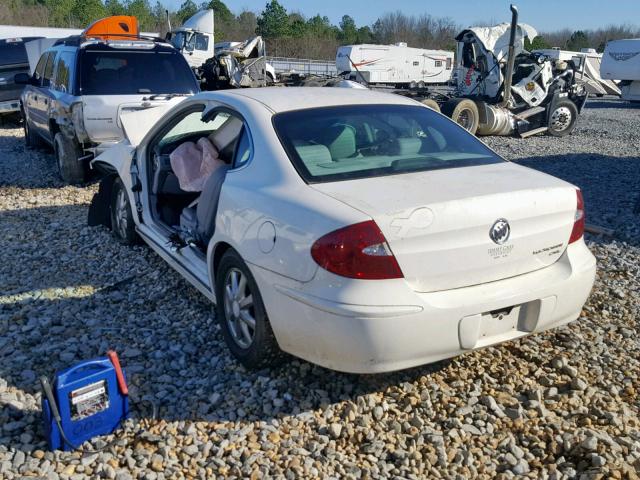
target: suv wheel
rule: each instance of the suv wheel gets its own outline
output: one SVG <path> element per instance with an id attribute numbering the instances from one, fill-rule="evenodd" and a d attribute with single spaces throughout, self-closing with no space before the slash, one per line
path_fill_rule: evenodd
<path id="1" fill-rule="evenodd" d="M 79 145 L 75 140 L 69 138 L 59 131 L 54 138 L 54 151 L 60 176 L 64 182 L 71 184 L 79 184 L 83 182 L 85 178 L 85 169 L 83 164 L 79 159 L 81 152 Z"/>
<path id="2" fill-rule="evenodd" d="M 125 245 L 134 245 L 139 243 L 139 238 L 135 229 L 135 223 L 131 206 L 126 190 L 120 178 L 116 178 L 112 187 L 110 213 L 111 211 L 111 224 L 112 230 L 119 242 Z"/>
<path id="3" fill-rule="evenodd" d="M 238 253 L 230 249 L 223 256 L 217 271 L 216 280 L 217 317 L 227 344 L 233 356 L 248 368 L 256 369 L 274 365 L 279 360 L 281 353 L 274 335 L 257 285 L 250 271 Z"/>
<path id="4" fill-rule="evenodd" d="M 41 146 L 42 144 L 38 135 L 33 131 L 27 118 L 23 112 L 23 126 L 25 142 L 25 146 L 29 148 L 35 148 Z"/>

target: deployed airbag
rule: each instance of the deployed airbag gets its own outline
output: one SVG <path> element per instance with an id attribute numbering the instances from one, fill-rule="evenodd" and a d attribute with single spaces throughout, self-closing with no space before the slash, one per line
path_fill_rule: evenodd
<path id="1" fill-rule="evenodd" d="M 226 165 L 219 157 L 218 151 L 207 137 L 202 137 L 197 143 L 191 142 L 186 142 L 177 147 L 170 155 L 171 168 L 177 177 L 182 190 L 190 192 L 201 192 L 207 179 L 217 169 Z"/>

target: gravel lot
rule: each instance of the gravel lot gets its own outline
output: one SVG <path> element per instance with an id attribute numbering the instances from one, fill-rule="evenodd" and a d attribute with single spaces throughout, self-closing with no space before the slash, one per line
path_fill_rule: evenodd
<path id="1" fill-rule="evenodd" d="M 587 238 L 600 266 L 594 291 L 579 320 L 563 328 L 458 357 L 449 362 L 386 375 L 362 376 L 338 374 L 295 359 L 273 371 L 247 372 L 229 357 L 207 301 L 145 247 L 124 248 L 104 229 L 86 227 L 87 206 L 96 187 L 62 187 L 57 179 L 50 153 L 24 149 L 21 129 L 0 129 L 0 415 L 0 477 L 156 479 L 233 477 L 268 478 L 471 478 L 475 477 L 586 478 L 637 478 L 640 473 L 640 322 L 640 110 L 615 101 L 596 101 L 589 105 L 573 135 L 565 139 L 538 137 L 528 139 L 490 138 L 485 141 L 507 158 L 567 179 L 584 189 L 588 222 L 617 230 L 614 238 Z M 38 377 L 91 357 L 103 355 L 107 348 L 117 348 L 130 379 L 133 417 L 117 435 L 93 441 L 96 448 L 115 438 L 117 443 L 100 454 L 47 452 L 40 421 Z"/>

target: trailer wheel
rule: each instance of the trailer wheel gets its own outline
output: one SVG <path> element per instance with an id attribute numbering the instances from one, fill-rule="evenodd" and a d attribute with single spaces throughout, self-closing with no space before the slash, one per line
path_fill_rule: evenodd
<path id="1" fill-rule="evenodd" d="M 435 100 L 428 98 L 425 99 L 420 102 L 429 108 L 439 113 L 441 112 L 440 106 L 439 105 Z"/>
<path id="2" fill-rule="evenodd" d="M 469 99 L 459 98 L 448 100 L 442 107 L 442 112 L 475 136 L 479 123 L 479 111 L 475 102 Z"/>
<path id="3" fill-rule="evenodd" d="M 550 136 L 563 137 L 569 135 L 575 127 L 577 121 L 578 113 L 576 105 L 570 100 L 564 99 L 556 103 L 552 111 L 550 112 L 548 124 L 548 132 Z"/>

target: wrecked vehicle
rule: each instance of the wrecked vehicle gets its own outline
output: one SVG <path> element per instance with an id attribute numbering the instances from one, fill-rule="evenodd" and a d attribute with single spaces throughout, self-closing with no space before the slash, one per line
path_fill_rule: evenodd
<path id="1" fill-rule="evenodd" d="M 183 57 L 170 45 L 158 39 L 140 37 L 137 28 L 137 20 L 133 17 L 109 17 L 95 23 L 80 35 L 58 40 L 42 54 L 31 76 L 25 73 L 16 75 L 15 82 L 26 85 L 21 97 L 21 108 L 24 119 L 25 142 L 30 148 L 45 142 L 53 147 L 61 178 L 67 183 L 81 183 L 85 178 L 89 160 L 123 138 L 119 115 L 124 112 L 152 108 L 169 102 L 176 103 L 184 97 L 199 92 L 198 83 Z"/>
<path id="2" fill-rule="evenodd" d="M 198 79 L 202 90 L 212 90 L 247 87 L 260 87 L 273 84 L 276 80 L 275 70 L 266 61 L 265 43 L 262 37 L 258 36 L 250 38 L 242 42 L 224 42 L 214 43 L 214 11 L 210 9 L 205 9 L 197 12 L 183 23 L 180 27 L 172 28 L 167 10 L 167 18 L 169 29 L 166 38 L 177 49 L 182 53 Z"/>
<path id="3" fill-rule="evenodd" d="M 518 10 L 512 5 L 512 21 L 510 27 L 507 23 L 492 27 L 479 27 L 463 30 L 457 37 L 457 75 L 456 98 L 449 99 L 442 106 L 442 111 L 473 133 L 484 135 L 509 135 L 516 133 L 523 137 L 545 132 L 555 136 L 567 136 L 575 127 L 577 118 L 585 103 L 588 95 L 583 85 L 576 82 L 576 65 L 571 61 L 553 60 L 542 53 L 530 53 L 524 49 L 524 37 L 534 38 L 537 34 L 534 28 L 525 24 L 518 24 Z"/>
<path id="4" fill-rule="evenodd" d="M 89 210 L 89 225 L 107 225 L 123 245 L 143 240 L 173 268 L 217 306 L 216 318 L 231 353 L 248 368 L 264 368 L 278 358 L 279 349 L 334 370 L 359 373 L 391 371 L 428 363 L 551 328 L 576 320 L 594 282 L 596 261 L 583 240 L 585 214 L 581 191 L 564 181 L 505 160 L 451 120 L 408 98 L 364 89 L 269 87 L 204 92 L 188 98 L 167 112 L 162 108 L 124 114 L 121 119 L 128 138 L 93 160 L 94 167 L 106 172 Z"/>
<path id="5" fill-rule="evenodd" d="M 537 35 L 535 29 L 527 24 L 518 24 L 518 9 L 512 5 L 512 24 L 503 23 L 493 27 L 473 27 L 464 30 L 457 35 L 456 65 L 454 72 L 455 85 L 450 91 L 398 89 L 395 93 L 415 99 L 451 118 L 472 133 L 480 135 L 517 135 L 525 137 L 544 132 L 554 136 L 565 136 L 571 133 L 588 96 L 583 84 L 576 81 L 577 65 L 572 61 L 555 60 L 541 53 L 530 53 L 524 49 L 524 37 L 532 39 Z"/>

